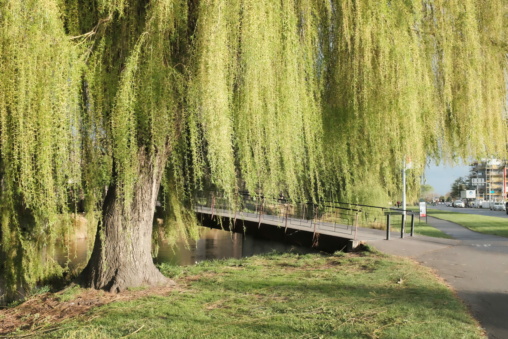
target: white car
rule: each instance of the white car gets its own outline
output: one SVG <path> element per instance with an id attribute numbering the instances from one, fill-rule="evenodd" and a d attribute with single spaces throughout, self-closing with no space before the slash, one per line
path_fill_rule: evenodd
<path id="1" fill-rule="evenodd" d="M 501 202 L 494 202 L 493 204 L 492 202 L 490 209 L 496 211 L 506 211 L 506 208 L 505 203 Z"/>
<path id="2" fill-rule="evenodd" d="M 488 208 L 490 209 L 492 202 L 488 201 L 482 201 L 481 206 L 480 204 L 480 208 Z"/>
<path id="3" fill-rule="evenodd" d="M 460 200 L 456 200 L 455 202 L 454 200 L 453 206 L 456 207 L 460 207 L 464 208 L 465 206 L 464 202 Z"/>
<path id="4" fill-rule="evenodd" d="M 471 207 L 476 208 L 481 208 L 483 203 L 483 201 L 481 200 L 476 200 L 472 202 L 471 203 Z"/>

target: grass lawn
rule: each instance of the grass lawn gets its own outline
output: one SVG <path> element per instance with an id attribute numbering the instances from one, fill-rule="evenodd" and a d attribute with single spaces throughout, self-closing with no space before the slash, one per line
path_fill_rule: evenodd
<path id="1" fill-rule="evenodd" d="M 176 280 L 178 287 L 162 295 L 148 295 L 134 300 L 118 301 L 92 309 L 86 314 L 57 324 L 37 325 L 36 330 L 12 333 L 17 336 L 31 334 L 36 338 L 224 338 L 455 338 L 484 338 L 482 331 L 463 305 L 447 287 L 427 269 L 411 261 L 368 251 L 359 253 L 324 255 L 273 254 L 240 259 L 202 262 L 194 266 L 182 267 L 163 265 L 160 271 Z"/>
<path id="2" fill-rule="evenodd" d="M 456 223 L 477 232 L 505 237 L 508 237 L 508 219 L 499 217 L 487 216 L 455 212 L 447 211 L 443 211 L 435 209 L 429 209 L 427 213 L 431 216 Z"/>
<path id="3" fill-rule="evenodd" d="M 425 217 L 420 219 L 416 214 L 414 221 L 415 229 L 415 234 L 417 234 L 431 237 L 452 239 L 452 237 L 448 235 L 440 230 L 430 225 L 425 222 Z M 392 229 L 400 229 L 400 216 L 397 216 L 392 223 Z M 409 215 L 406 219 L 406 223 L 405 227 L 406 233 L 410 233 L 411 222 L 411 218 Z M 407 210 L 418 213 L 420 208 L 408 207 Z"/>
<path id="4" fill-rule="evenodd" d="M 425 218 L 421 218 L 419 221 L 417 217 L 415 217 L 415 234 L 416 234 L 433 237 L 451 239 L 452 237 L 438 229 L 425 223 Z M 409 223 L 407 224 L 405 229 L 406 229 L 409 234 L 410 230 L 410 219 L 408 218 L 409 219 Z"/>

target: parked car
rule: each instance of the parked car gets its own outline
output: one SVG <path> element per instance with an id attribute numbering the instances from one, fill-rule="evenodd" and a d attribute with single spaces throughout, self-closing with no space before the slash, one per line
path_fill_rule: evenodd
<path id="1" fill-rule="evenodd" d="M 464 208 L 465 206 L 464 202 L 460 200 L 457 200 L 453 202 L 453 207 L 459 207 Z"/>
<path id="2" fill-rule="evenodd" d="M 446 206 L 448 207 L 452 207 L 452 205 L 453 207 L 452 202 L 446 202 Z"/>
<path id="3" fill-rule="evenodd" d="M 493 203 L 489 201 L 482 201 L 481 206 L 480 204 L 480 208 L 490 208 L 491 204 Z"/>
<path id="4" fill-rule="evenodd" d="M 495 202 L 491 204 L 491 208 L 489 209 L 496 211 L 506 211 L 505 203 L 503 202 Z"/>
<path id="5" fill-rule="evenodd" d="M 476 208 L 481 208 L 482 206 L 483 201 L 481 200 L 475 200 L 471 202 L 471 207 Z"/>

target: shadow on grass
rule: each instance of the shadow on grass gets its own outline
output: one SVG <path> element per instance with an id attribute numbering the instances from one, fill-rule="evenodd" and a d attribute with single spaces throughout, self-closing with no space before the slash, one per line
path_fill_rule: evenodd
<path id="1" fill-rule="evenodd" d="M 56 331 L 51 337 L 75 337 L 86 329 L 97 332 L 94 338 L 127 336 L 135 333 L 138 338 L 232 338 L 293 338 L 316 337 L 357 338 L 406 338 L 418 336 L 428 338 L 478 338 L 480 335 L 475 323 L 464 306 L 449 289 L 435 280 L 430 273 L 410 265 L 369 254 L 331 256 L 326 259 L 321 256 L 303 255 L 287 261 L 270 254 L 263 258 L 273 257 L 269 264 L 256 264 L 256 260 L 241 260 L 217 263 L 213 271 L 207 270 L 213 263 L 190 269 L 193 273 L 180 280 L 184 289 L 165 296 L 152 296 L 132 301 L 111 304 L 91 311 L 89 321 L 75 321 Z"/>
<path id="2" fill-rule="evenodd" d="M 327 281 L 323 279 L 316 281 L 268 281 L 261 277 L 257 279 L 250 277 L 246 279 L 225 279 L 220 286 L 227 291 L 233 291 L 243 294 L 257 293 L 264 295 L 281 296 L 285 298 L 284 305 L 292 309 L 293 306 L 315 307 L 314 300 L 331 300 L 330 306 L 337 302 L 343 309 L 368 310 L 372 308 L 389 307 L 396 314 L 413 318 L 427 319 L 431 317 L 436 316 L 445 322 L 462 322 L 466 321 L 463 304 L 444 286 L 431 286 L 406 282 L 404 278 L 396 277 L 392 279 L 383 279 L 378 282 L 378 286 L 367 284 L 357 284 L 341 281 Z M 206 284 L 199 287 L 203 290 L 207 289 L 212 293 L 217 292 L 215 285 Z M 309 305 L 300 305 L 306 303 L 305 298 L 309 299 Z M 367 273 L 369 268 L 362 267 Z M 374 281 L 380 277 L 373 277 Z"/>
<path id="3" fill-rule="evenodd" d="M 105 330 L 108 335 L 127 335 L 142 325 L 152 330 L 144 335 L 140 332 L 138 337 L 161 337 L 182 338 L 225 338 L 229 337 L 268 338 L 332 337 L 343 338 L 370 338 L 375 337 L 406 338 L 415 336 L 441 338 L 478 337 L 474 323 L 468 315 L 462 303 L 455 298 L 451 292 L 442 286 L 405 286 L 394 281 L 392 286 L 379 287 L 341 282 L 321 281 L 310 282 L 300 281 L 269 281 L 261 277 L 246 279 L 226 279 L 220 285 L 209 282 L 198 284 L 199 300 L 192 294 L 179 295 L 177 300 L 149 297 L 136 303 L 119 307 L 107 306 L 100 311 L 101 316 L 88 325 Z M 121 324 L 132 324 L 131 329 Z"/>

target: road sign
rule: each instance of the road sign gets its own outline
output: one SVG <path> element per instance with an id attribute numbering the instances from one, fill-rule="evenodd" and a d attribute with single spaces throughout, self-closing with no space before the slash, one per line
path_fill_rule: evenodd
<path id="1" fill-rule="evenodd" d="M 425 202 L 421 202 L 419 203 L 420 211 L 420 217 L 426 217 L 426 204 Z"/>
<path id="2" fill-rule="evenodd" d="M 468 199 L 472 199 L 476 198 L 476 191 L 474 190 L 464 190 L 466 191 L 461 191 L 461 197 L 462 199 L 466 198 Z"/>

